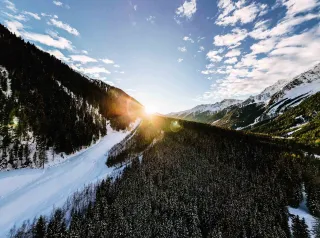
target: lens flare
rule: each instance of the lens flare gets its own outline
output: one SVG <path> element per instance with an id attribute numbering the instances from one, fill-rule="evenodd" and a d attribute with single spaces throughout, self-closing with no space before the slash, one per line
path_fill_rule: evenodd
<path id="1" fill-rule="evenodd" d="M 171 131 L 173 132 L 177 132 L 181 130 L 182 128 L 182 127 L 179 123 L 178 121 L 171 121 L 170 126 Z"/>
<path id="2" fill-rule="evenodd" d="M 144 110 L 145 108 L 145 113 L 149 115 L 154 114 L 157 112 L 157 111 L 156 107 L 152 106 L 145 106 Z"/>

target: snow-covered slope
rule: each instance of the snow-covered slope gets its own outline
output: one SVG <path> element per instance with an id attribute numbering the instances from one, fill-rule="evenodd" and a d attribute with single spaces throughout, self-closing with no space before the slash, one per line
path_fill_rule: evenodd
<path id="1" fill-rule="evenodd" d="M 0 237 L 5 237 L 11 227 L 15 224 L 19 227 L 25 219 L 32 219 L 40 214 L 49 215 L 54 207 L 58 207 L 64 204 L 69 196 L 78 190 L 80 190 L 86 185 L 97 181 L 104 178 L 114 170 L 114 168 L 108 168 L 105 164 L 108 152 L 114 145 L 118 143 L 128 135 L 131 131 L 114 131 L 109 127 L 108 135 L 101 139 L 100 142 L 89 148 L 83 152 L 69 158 L 62 163 L 58 165 L 44 169 L 24 169 L 8 171 L 0 173 Z M 139 120 L 132 127 L 132 129 L 138 126 Z"/>
<path id="2" fill-rule="evenodd" d="M 264 104 L 268 104 L 268 103 L 273 95 L 277 92 L 281 90 L 289 81 L 288 79 L 283 79 L 276 82 L 276 83 L 264 89 L 260 94 L 253 96 L 251 96 L 246 100 L 242 103 L 242 106 L 245 106 L 251 103 L 256 103 L 260 104 L 260 103 Z"/>
<path id="3" fill-rule="evenodd" d="M 271 116 L 275 116 L 283 111 L 287 108 L 296 106 L 300 103 L 306 98 L 311 96 L 320 91 L 320 64 L 317 64 L 314 68 L 308 71 L 303 73 L 296 77 L 291 81 L 286 84 L 282 89 L 278 91 L 272 96 L 270 101 L 268 107 L 267 115 Z"/>
<path id="4" fill-rule="evenodd" d="M 169 114 L 169 115 L 174 116 L 182 117 L 186 117 L 191 114 L 195 115 L 200 113 L 207 112 L 212 114 L 214 113 L 222 110 L 233 105 L 234 105 L 238 104 L 242 102 L 241 100 L 231 99 L 226 99 L 222 101 L 214 104 L 207 104 L 199 105 L 189 110 Z"/>
<path id="5" fill-rule="evenodd" d="M 301 74 L 293 79 L 283 79 L 278 81 L 274 84 L 266 88 L 260 93 L 258 95 L 252 96 L 242 102 L 238 100 L 228 99 L 218 103 L 205 105 L 200 105 L 188 110 L 176 113 L 168 114 L 171 116 L 188 119 L 230 128 L 247 128 L 248 126 L 252 126 L 267 119 L 274 118 L 280 115 L 289 108 L 297 106 L 304 100 L 320 91 L 320 63 L 310 70 Z"/>

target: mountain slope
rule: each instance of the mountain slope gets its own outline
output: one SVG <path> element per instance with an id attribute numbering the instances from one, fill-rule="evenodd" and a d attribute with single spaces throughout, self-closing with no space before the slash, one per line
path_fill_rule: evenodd
<path id="1" fill-rule="evenodd" d="M 212 123 L 214 121 L 218 120 L 223 117 L 226 113 L 219 113 L 221 112 L 228 108 L 233 107 L 231 106 L 239 104 L 243 101 L 240 100 L 230 99 L 226 99 L 222 101 L 214 104 L 207 104 L 199 105 L 189 110 L 173 113 L 168 114 L 168 116 L 175 117 L 188 120 L 208 123 Z"/>
<path id="2" fill-rule="evenodd" d="M 113 129 L 125 129 L 139 114 L 142 109 L 140 104 L 121 90 L 96 80 L 90 80 L 76 72 L 56 58 L 40 50 L 30 43 L 26 43 L 21 39 L 10 33 L 4 26 L 0 25 L 0 138 L 0 169 L 43 166 L 48 158 L 52 159 L 62 152 L 71 153 L 76 151 L 95 142 L 102 136 L 107 134 L 106 126 L 108 121 Z"/>
<path id="3" fill-rule="evenodd" d="M 253 132 L 264 133 L 275 135 L 283 137 L 294 137 L 299 141 L 305 144 L 320 148 L 320 91 L 318 93 L 306 99 L 297 106 L 289 109 L 279 116 L 270 120 L 267 120 L 247 128 Z"/>
<path id="4" fill-rule="evenodd" d="M 197 121 L 234 129 L 242 129 L 249 128 L 258 123 L 266 122 L 278 117 L 286 111 L 297 106 L 302 102 L 310 97 L 320 91 L 320 63 L 310 70 L 299 75 L 291 80 L 280 80 L 273 85 L 268 87 L 259 94 L 255 96 L 251 96 L 243 102 L 218 110 L 213 113 L 195 113 L 190 116 L 180 113 L 168 114 L 171 116 Z M 202 105 L 194 108 L 201 108 Z"/>
<path id="5" fill-rule="evenodd" d="M 277 116 L 282 113 L 289 108 L 299 105 L 302 101 L 320 91 L 320 63 L 313 68 L 308 71 L 301 74 L 288 83 L 279 91 L 272 95 L 270 102 L 268 103 L 266 111 L 262 117 L 263 118 L 267 117 L 268 118 Z"/>
<path id="6" fill-rule="evenodd" d="M 12 232 L 13 237 L 22 237 L 26 234 L 30 234 L 34 237 L 53 237 L 57 236 L 86 237 L 223 237 L 229 238 L 240 237 L 291 237 L 288 221 L 289 219 L 288 206 L 297 208 L 302 200 L 302 184 L 305 184 L 308 197 L 307 206 L 314 215 L 320 211 L 318 204 L 320 198 L 313 192 L 320 187 L 311 183 L 312 179 L 319 175 L 319 169 L 312 159 L 292 147 L 290 140 L 280 140 L 219 128 L 204 124 L 174 119 L 153 116 L 148 119 L 144 119 L 134 135 L 129 137 L 127 143 L 121 143 L 119 154 L 109 155 L 108 162 L 111 158 L 113 165 L 126 166 L 120 175 L 106 180 L 77 194 L 64 206 L 55 210 L 52 216 L 39 219 Z M 136 142 L 142 137 L 149 145 L 138 151 Z"/>
<path id="7" fill-rule="evenodd" d="M 40 169 L 27 169 L 6 171 L 0 172 L 0 237 L 5 237 L 9 230 L 14 224 L 21 225 L 24 220 L 33 218 L 40 215 L 49 215 L 53 207 L 58 207 L 63 205 L 72 194 L 82 189 L 86 185 L 100 181 L 113 172 L 115 168 L 109 168 L 105 166 L 105 155 L 111 147 L 118 143 L 129 134 L 129 131 L 114 131 L 109 127 L 108 135 L 102 138 L 97 144 L 82 152 L 72 156 L 62 163 L 56 166 L 44 170 Z M 138 120 L 132 127 L 132 130 L 140 124 Z M 2 214 L 8 214 L 5 216 Z"/>

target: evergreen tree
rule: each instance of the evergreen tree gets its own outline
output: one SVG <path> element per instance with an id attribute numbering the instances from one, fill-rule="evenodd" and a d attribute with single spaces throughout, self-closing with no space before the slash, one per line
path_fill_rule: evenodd
<path id="1" fill-rule="evenodd" d="M 46 222 L 44 217 L 42 216 L 40 216 L 33 228 L 32 230 L 32 234 L 33 238 L 41 238 L 46 237 Z"/>
<path id="2" fill-rule="evenodd" d="M 292 220 L 292 232 L 293 238 L 310 238 L 310 236 L 309 232 L 308 227 L 305 222 L 305 221 L 304 217 L 302 220 L 298 217 L 300 216 L 294 216 L 294 218 Z"/>
<path id="3" fill-rule="evenodd" d="M 315 237 L 316 238 L 320 238 L 320 218 L 318 218 L 313 227 L 313 233 Z"/>

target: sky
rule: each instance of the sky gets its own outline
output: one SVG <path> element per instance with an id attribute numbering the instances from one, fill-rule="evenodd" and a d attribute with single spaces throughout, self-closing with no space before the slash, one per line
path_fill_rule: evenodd
<path id="1" fill-rule="evenodd" d="M 4 0 L 0 0 L 0 22 L 9 28 L 12 32 L 58 58 L 74 69 L 93 78 L 98 79 L 122 89 L 146 106 L 162 113 L 185 110 L 200 104 L 214 103 L 228 98 L 243 99 L 259 93 L 266 87 L 282 79 L 289 79 L 311 68 L 320 61 L 320 0 L 153 0 Z"/>

